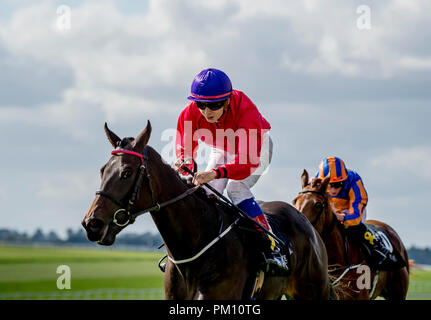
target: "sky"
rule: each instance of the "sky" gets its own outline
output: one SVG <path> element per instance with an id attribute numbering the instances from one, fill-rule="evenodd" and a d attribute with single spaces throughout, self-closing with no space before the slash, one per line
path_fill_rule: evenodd
<path id="1" fill-rule="evenodd" d="M 105 122 L 121 137 L 136 136 L 150 119 L 153 129 L 150 143 L 169 163 L 174 162 L 169 150 L 179 114 L 186 105 L 193 77 L 202 69 L 212 67 L 225 71 L 232 80 L 234 88 L 247 94 L 270 123 L 274 152 L 270 168 L 252 190 L 256 198 L 264 200 L 282 200 L 290 203 L 301 189 L 300 176 L 304 168 L 313 176 L 324 157 L 337 156 L 343 159 L 347 167 L 359 173 L 369 194 L 368 218 L 384 221 L 394 228 L 407 246 L 431 247 L 429 198 L 431 194 L 431 145 L 429 123 L 431 116 L 431 43 L 430 38 L 431 22 L 426 14 L 431 11 L 431 3 L 427 0 L 338 1 L 320 0 L 289 1 L 207 0 L 91 1 L 5 0 L 0 3 L 0 134 L 2 138 L 0 176 L 0 227 L 31 233 L 38 228 L 64 235 L 67 228 L 77 229 L 100 184 L 99 168 L 108 160 L 111 147 L 102 128 Z M 158 232 L 148 214 L 123 232 Z"/>

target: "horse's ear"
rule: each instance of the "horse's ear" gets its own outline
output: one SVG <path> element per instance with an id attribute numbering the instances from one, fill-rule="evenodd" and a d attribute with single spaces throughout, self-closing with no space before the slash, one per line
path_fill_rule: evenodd
<path id="1" fill-rule="evenodd" d="M 150 121 L 148 119 L 146 128 L 136 137 L 132 144 L 133 149 L 134 151 L 142 153 L 144 150 L 144 148 L 147 144 L 149 140 L 151 133 L 152 129 Z"/>
<path id="2" fill-rule="evenodd" d="M 309 183 L 309 175 L 306 169 L 305 168 L 301 176 L 302 186 L 303 190 Z"/>
<path id="3" fill-rule="evenodd" d="M 329 175 L 323 179 L 320 187 L 320 191 L 324 193 L 326 192 L 330 179 L 330 176 Z"/>
<path id="4" fill-rule="evenodd" d="M 106 122 L 105 121 L 104 128 L 105 132 L 109 141 L 114 148 L 116 148 L 117 147 L 119 142 L 121 142 L 121 139 L 113 132 L 109 129 Z"/>

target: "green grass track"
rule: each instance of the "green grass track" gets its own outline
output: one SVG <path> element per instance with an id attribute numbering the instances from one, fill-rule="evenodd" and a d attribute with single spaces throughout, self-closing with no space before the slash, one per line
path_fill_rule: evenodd
<path id="1" fill-rule="evenodd" d="M 81 248 L 47 247 L 22 247 L 0 246 L 0 300 L 8 299 L 25 300 L 60 299 L 86 300 L 95 299 L 143 299 L 150 300 L 163 299 L 163 274 L 157 266 L 157 261 L 165 254 L 161 252 L 123 251 L 99 247 L 85 249 Z M 411 273 L 408 299 L 422 299 L 431 300 L 431 271 L 414 269 Z M 61 290 L 57 288 L 57 279 L 62 275 L 57 273 L 57 268 L 61 265 L 69 266 L 71 273 L 71 288 Z"/>
<path id="2" fill-rule="evenodd" d="M 158 260 L 162 257 L 163 253 L 109 250 L 93 248 L 89 249 L 82 249 L 57 247 L 53 248 L 37 247 L 0 247 L 0 298 L 7 299 L 15 298 L 20 299 L 38 299 L 43 296 L 62 297 L 71 297 L 75 299 L 80 299 L 80 295 L 88 296 L 88 292 L 100 293 L 94 297 L 104 299 L 103 292 L 108 292 L 106 296 L 115 295 L 116 289 L 124 296 L 124 288 L 132 292 L 152 292 L 154 297 L 155 289 L 159 289 L 155 298 L 162 298 L 163 276 L 157 265 Z M 58 290 L 57 285 L 57 278 L 62 274 L 57 274 L 57 268 L 61 265 L 67 265 L 71 272 L 71 289 Z M 125 294 L 126 298 L 134 298 L 129 295 Z"/>

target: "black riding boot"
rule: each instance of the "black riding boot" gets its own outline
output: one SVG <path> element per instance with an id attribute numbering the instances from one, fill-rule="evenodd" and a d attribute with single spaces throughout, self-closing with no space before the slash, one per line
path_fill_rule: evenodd
<path id="1" fill-rule="evenodd" d="M 364 247 L 367 254 L 370 266 L 376 269 L 380 269 L 386 261 L 391 255 L 389 251 L 375 235 L 371 229 L 367 228 L 367 225 L 362 222 L 356 226 L 352 226 L 347 228 L 347 232 L 350 237 L 355 241 L 360 244 Z"/>

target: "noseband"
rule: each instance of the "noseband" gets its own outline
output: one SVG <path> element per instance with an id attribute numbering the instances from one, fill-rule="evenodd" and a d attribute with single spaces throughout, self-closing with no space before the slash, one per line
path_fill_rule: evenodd
<path id="1" fill-rule="evenodd" d="M 186 197 L 196 191 L 199 186 L 194 187 L 188 190 L 176 197 L 160 204 L 156 201 L 153 190 L 151 181 L 151 177 L 147 169 L 148 155 L 148 146 L 145 146 L 143 154 L 138 153 L 130 150 L 122 149 L 116 149 L 111 152 L 111 155 L 117 155 L 126 154 L 139 157 L 141 161 L 141 165 L 139 167 L 139 172 L 134 184 L 133 192 L 126 205 L 125 202 L 117 199 L 111 194 L 103 190 L 96 191 L 96 195 L 100 195 L 109 199 L 120 207 L 113 215 L 113 223 L 120 227 L 124 227 L 133 223 L 138 216 L 148 212 L 153 212 L 158 211 L 162 208 Z M 146 175 L 148 181 L 148 185 L 152 199 L 153 206 L 144 210 L 132 214 L 130 211 L 138 198 L 140 193 L 145 175 Z M 117 220 L 117 215 L 123 212 L 127 214 L 127 222 L 121 223 Z"/>

